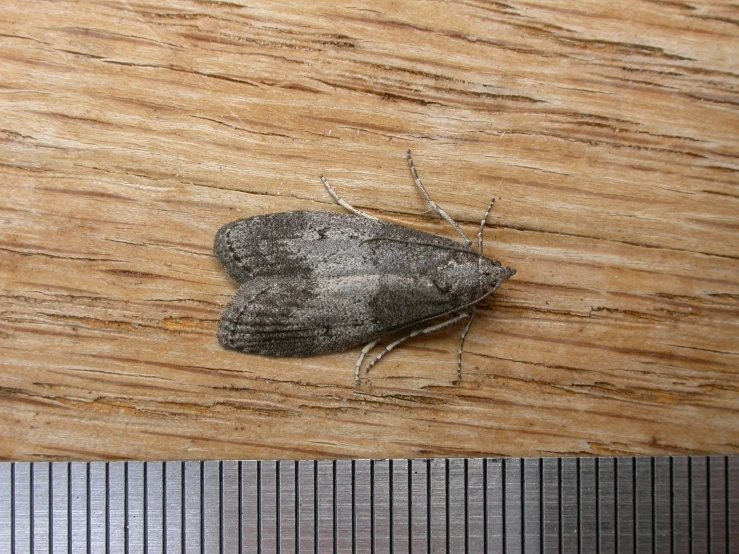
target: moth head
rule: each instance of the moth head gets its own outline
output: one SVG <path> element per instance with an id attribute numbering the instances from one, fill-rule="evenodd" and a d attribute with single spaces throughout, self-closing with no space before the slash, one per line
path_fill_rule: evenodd
<path id="1" fill-rule="evenodd" d="M 498 261 L 483 257 L 471 252 L 457 252 L 448 259 L 447 263 L 437 269 L 434 274 L 433 279 L 435 286 L 443 292 L 458 298 L 462 301 L 472 301 L 485 295 L 495 290 L 507 279 L 516 273 L 514 269 L 502 266 Z"/>
<path id="2" fill-rule="evenodd" d="M 507 279 L 516 274 L 516 270 L 512 268 L 506 267 L 496 260 L 494 260 L 480 256 L 478 264 L 480 277 L 484 284 L 485 290 L 495 290 Z"/>

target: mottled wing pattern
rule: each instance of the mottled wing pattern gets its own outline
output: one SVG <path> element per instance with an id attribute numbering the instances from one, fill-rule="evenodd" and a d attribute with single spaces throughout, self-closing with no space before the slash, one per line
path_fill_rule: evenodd
<path id="1" fill-rule="evenodd" d="M 342 351 L 358 344 L 367 343 L 395 330 L 449 311 L 449 297 L 427 276 L 366 275 L 360 276 L 325 277 L 304 279 L 299 277 L 256 278 L 243 284 L 224 312 L 219 325 L 218 339 L 224 347 L 242 352 L 267 356 L 303 356 Z"/>
<path id="2" fill-rule="evenodd" d="M 464 245 L 448 239 L 401 226 L 357 216 L 330 212 L 297 211 L 271 214 L 239 220 L 223 226 L 216 236 L 214 251 L 220 262 L 233 279 L 242 284 L 257 277 L 284 277 L 307 278 L 321 276 L 361 275 L 389 272 L 414 275 L 436 268 L 451 251 L 471 252 Z M 427 246 L 424 252 L 418 251 L 418 256 L 408 256 L 408 244 Z"/>

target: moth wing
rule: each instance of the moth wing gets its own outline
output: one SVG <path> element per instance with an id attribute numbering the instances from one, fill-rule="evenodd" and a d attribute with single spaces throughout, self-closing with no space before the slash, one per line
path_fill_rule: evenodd
<path id="1" fill-rule="evenodd" d="M 273 357 L 298 357 L 343 351 L 354 346 L 367 343 L 402 328 L 411 326 L 458 308 L 450 303 L 448 296 L 425 276 L 366 275 L 310 279 L 290 278 L 257 279 L 244 283 L 224 311 L 219 324 L 218 338 L 223 347 L 247 353 Z"/>
<path id="2" fill-rule="evenodd" d="M 440 262 L 437 258 L 449 255 L 447 250 L 467 250 L 457 242 L 406 227 L 357 216 L 330 212 L 297 211 L 277 213 L 243 219 L 224 225 L 216 235 L 214 251 L 218 259 L 232 278 L 241 284 L 258 277 L 284 277 L 305 278 L 378 273 L 405 273 L 413 275 L 426 271 Z M 424 249 L 419 255 L 409 255 L 408 246 Z"/>
<path id="3" fill-rule="evenodd" d="M 373 235 L 378 223 L 369 219 L 330 212 L 316 212 L 299 211 L 269 214 L 238 220 L 224 225 L 217 233 L 214 248 L 215 255 L 231 277 L 240 284 L 257 277 L 275 276 L 310 277 L 316 270 L 316 264 L 332 253 L 347 249 Z"/>
<path id="4" fill-rule="evenodd" d="M 223 313 L 219 325 L 218 337 L 221 344 L 227 348 L 247 353 L 273 357 L 298 357 L 344 350 L 361 342 L 364 337 L 374 335 L 375 329 L 370 318 L 356 307 L 368 298 L 359 283 L 337 282 L 330 279 L 275 278 L 271 279 L 255 279 L 242 285 Z M 354 297 L 352 303 L 348 303 L 349 297 Z"/>

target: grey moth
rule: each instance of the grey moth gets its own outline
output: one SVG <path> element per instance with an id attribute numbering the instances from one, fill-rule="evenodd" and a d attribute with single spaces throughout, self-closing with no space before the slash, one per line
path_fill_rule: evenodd
<path id="1" fill-rule="evenodd" d="M 367 370 L 396 346 L 408 339 L 467 319 L 458 354 L 458 368 L 460 372 L 462 345 L 475 313 L 474 305 L 493 292 L 516 271 L 484 256 L 482 235 L 486 220 L 493 205 L 491 201 L 480 225 L 477 252 L 460 226 L 430 198 L 418 175 L 408 150 L 407 160 L 416 184 L 434 212 L 451 224 L 463 239 L 464 243 L 379 220 L 352 207 L 338 196 L 321 174 L 321 179 L 332 197 L 352 214 L 328 212 L 296 211 L 256 216 L 228 223 L 218 230 L 213 251 L 229 275 L 241 286 L 223 312 L 218 329 L 218 341 L 226 348 L 245 353 L 271 357 L 302 357 L 343 351 L 358 345 L 364 346 L 355 366 L 355 379 L 358 384 L 362 360 L 381 338 L 405 331 L 404 335 L 391 343 L 367 366 Z"/>

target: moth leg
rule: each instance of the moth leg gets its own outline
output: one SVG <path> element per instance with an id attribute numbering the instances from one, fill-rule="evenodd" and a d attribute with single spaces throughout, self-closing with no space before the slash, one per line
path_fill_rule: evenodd
<path id="1" fill-rule="evenodd" d="M 475 317 L 477 311 L 475 307 L 471 307 L 471 311 L 469 319 L 462 333 L 458 353 L 458 379 L 461 379 L 462 375 L 462 355 L 464 343 L 468 332 Z"/>
<path id="2" fill-rule="evenodd" d="M 377 218 L 361 211 L 353 207 L 342 199 L 337 194 L 324 177 L 323 174 L 319 174 L 319 176 L 329 193 L 336 202 L 341 206 L 350 212 L 356 215 L 364 217 L 372 220 L 379 221 Z"/>
<path id="3" fill-rule="evenodd" d="M 386 346 L 384 351 L 379 354 L 367 367 L 365 371 L 365 374 L 381 359 L 397 346 L 409 339 L 422 334 L 426 334 L 448 326 L 470 316 L 465 312 L 449 320 L 425 328 L 417 329 L 405 336 L 400 338 Z"/>
<path id="4" fill-rule="evenodd" d="M 360 380 L 360 371 L 361 365 L 365 357 L 370 350 L 376 345 L 378 341 L 376 340 L 371 342 L 364 346 L 356 363 L 355 368 L 355 382 L 358 387 Z"/>
<path id="5" fill-rule="evenodd" d="M 495 198 L 493 197 L 482 219 L 478 236 L 478 253 L 483 256 L 483 231 L 485 227 L 488 217 L 493 207 L 495 202 Z"/>
<path id="6" fill-rule="evenodd" d="M 440 207 L 432 200 L 422 183 L 411 158 L 411 151 L 407 150 L 407 160 L 416 185 L 420 190 L 425 198 L 431 209 L 434 212 L 454 227 L 454 228 L 464 240 L 467 247 L 471 246 L 472 242 L 457 223 Z"/>

